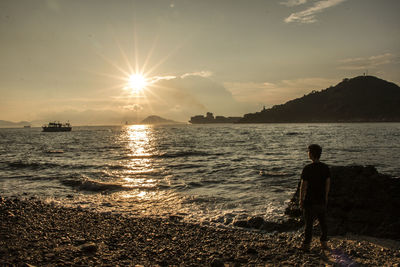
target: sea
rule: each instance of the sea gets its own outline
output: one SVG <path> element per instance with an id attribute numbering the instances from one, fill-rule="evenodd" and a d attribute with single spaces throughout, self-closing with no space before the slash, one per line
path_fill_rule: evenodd
<path id="1" fill-rule="evenodd" d="M 306 146 L 315 142 L 323 147 L 321 160 L 329 165 L 374 165 L 379 172 L 400 177 L 400 123 L 337 123 L 332 124 L 222 124 L 154 126 L 146 125 L 73 127 L 72 132 L 42 132 L 40 128 L 0 129 L 0 196 L 11 196 L 29 198 L 38 198 L 56 205 L 69 206 L 90 210 L 132 216 L 179 217 L 186 221 L 230 227 L 233 221 L 261 215 L 265 220 L 276 220 L 282 218 L 286 206 L 296 189 L 303 166 L 309 163 Z"/>

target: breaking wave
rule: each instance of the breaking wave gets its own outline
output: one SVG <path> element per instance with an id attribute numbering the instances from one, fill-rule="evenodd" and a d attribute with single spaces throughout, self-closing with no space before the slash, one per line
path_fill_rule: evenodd
<path id="1" fill-rule="evenodd" d="M 106 183 L 100 182 L 88 179 L 82 180 L 75 180 L 69 179 L 67 180 L 62 180 L 61 182 L 63 185 L 72 187 L 81 191 L 98 192 L 115 191 L 119 191 L 129 190 L 133 189 L 120 184 Z"/>

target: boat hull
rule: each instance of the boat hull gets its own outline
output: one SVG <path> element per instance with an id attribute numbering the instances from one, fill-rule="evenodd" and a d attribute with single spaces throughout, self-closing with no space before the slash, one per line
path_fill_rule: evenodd
<path id="1" fill-rule="evenodd" d="M 44 133 L 45 132 L 68 132 L 72 130 L 72 127 L 42 127 Z"/>

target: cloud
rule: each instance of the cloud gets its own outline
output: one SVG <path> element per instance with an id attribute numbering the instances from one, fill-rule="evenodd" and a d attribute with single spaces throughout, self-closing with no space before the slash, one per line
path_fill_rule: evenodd
<path id="1" fill-rule="evenodd" d="M 159 81 L 152 90 L 156 96 L 150 100 L 153 101 L 152 105 L 161 112 L 167 111 L 173 113 L 175 119 L 176 118 L 182 117 L 182 114 L 186 114 L 184 118 L 189 119 L 192 115 L 203 114 L 208 111 L 212 112 L 219 115 L 234 115 L 243 114 L 239 106 L 240 106 L 233 97 L 230 91 L 229 91 L 220 83 L 203 76 L 209 76 L 211 72 L 198 72 L 180 76 L 175 79 Z"/>
<path id="2" fill-rule="evenodd" d="M 374 56 L 366 57 L 351 58 L 343 59 L 338 62 L 342 65 L 338 69 L 347 70 L 360 70 L 375 69 L 379 67 L 380 66 L 389 64 L 394 63 L 397 58 L 398 57 L 390 53 L 385 53 L 383 54 Z"/>
<path id="3" fill-rule="evenodd" d="M 328 87 L 337 82 L 336 80 L 323 78 L 301 78 L 303 79 L 284 80 L 273 83 L 269 82 L 257 83 L 252 82 L 240 83 L 224 83 L 225 87 L 230 91 L 235 99 L 239 102 L 243 102 L 270 106 L 284 103 L 294 98 L 302 96 L 314 90 L 320 90 Z"/>
<path id="4" fill-rule="evenodd" d="M 315 14 L 320 13 L 329 8 L 337 5 L 343 2 L 348 1 L 346 0 L 322 0 L 324 1 L 319 1 L 317 2 L 311 7 L 305 10 L 299 12 L 293 13 L 283 21 L 287 23 L 295 22 L 308 24 L 306 23 L 313 23 L 317 21 L 315 17 Z"/>
<path id="5" fill-rule="evenodd" d="M 186 73 L 182 75 L 181 74 L 181 78 L 185 78 L 191 76 L 195 76 L 204 77 L 204 78 L 212 76 L 212 72 L 210 71 L 198 71 L 200 72 L 196 72 Z"/>
<path id="6" fill-rule="evenodd" d="M 214 74 L 210 71 L 206 71 L 202 70 L 204 71 L 192 72 L 183 74 L 179 77 L 183 79 L 188 77 L 195 76 L 206 78 L 211 76 Z M 148 82 L 152 84 L 156 83 L 163 80 L 170 80 L 178 78 L 179 76 L 172 75 L 168 75 L 166 76 L 155 76 L 148 78 Z"/>
<path id="7" fill-rule="evenodd" d="M 159 81 L 165 80 L 169 80 L 177 78 L 176 76 L 170 75 L 168 76 L 154 76 L 148 79 L 148 82 L 152 84 L 157 83 Z"/>
<path id="8" fill-rule="evenodd" d="M 282 5 L 284 5 L 290 7 L 301 5 L 307 3 L 307 0 L 287 0 L 279 3 Z"/>
<path id="9" fill-rule="evenodd" d="M 39 111 L 33 119 L 45 122 L 49 120 L 69 120 L 73 125 L 116 124 L 126 123 L 125 121 L 132 123 L 140 121 L 150 115 L 157 115 L 165 118 L 184 122 L 189 120 L 191 116 L 212 112 L 217 115 L 230 116 L 240 116 L 255 109 L 243 109 L 240 103 L 235 100 L 230 92 L 219 82 L 210 79 L 211 72 L 204 71 L 200 72 L 189 72 L 182 75 L 162 75 L 148 78 L 149 83 L 146 89 L 139 94 L 132 94 L 132 92 L 119 88 L 119 90 L 107 90 L 105 95 L 93 97 L 91 96 L 78 98 L 55 98 L 54 101 L 46 101 L 45 105 L 34 107 Z"/>
<path id="10" fill-rule="evenodd" d="M 132 111 L 139 111 L 143 110 L 143 107 L 141 105 L 137 104 L 129 104 L 131 105 L 126 105 L 121 108 Z"/>
<path id="11" fill-rule="evenodd" d="M 65 122 L 70 121 L 73 126 L 82 125 L 112 125 L 124 123 L 126 119 L 125 113 L 118 111 L 110 109 L 88 109 L 84 110 L 70 109 L 66 109 L 62 110 L 58 110 L 46 111 L 39 113 L 39 119 L 33 124 L 40 125 L 49 121 L 56 121 L 54 120 Z"/>

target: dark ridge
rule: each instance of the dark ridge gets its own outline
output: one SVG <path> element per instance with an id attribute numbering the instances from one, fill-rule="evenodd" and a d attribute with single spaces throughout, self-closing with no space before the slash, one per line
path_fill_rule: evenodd
<path id="1" fill-rule="evenodd" d="M 345 79 L 335 86 L 319 91 L 314 91 L 300 98 L 289 101 L 284 104 L 274 106 L 269 109 L 264 109 L 260 112 L 246 114 L 238 123 L 274 123 L 297 122 L 400 122 L 400 87 L 393 83 L 378 78 L 373 76 L 359 76 L 351 79 Z"/>

